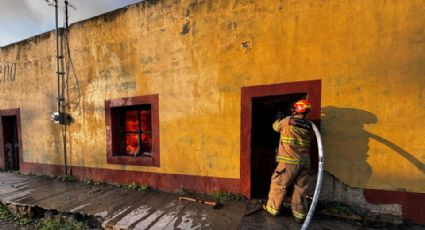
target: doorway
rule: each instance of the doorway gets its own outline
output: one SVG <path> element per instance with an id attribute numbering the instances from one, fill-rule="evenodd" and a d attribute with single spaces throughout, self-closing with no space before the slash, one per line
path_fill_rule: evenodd
<path id="1" fill-rule="evenodd" d="M 4 170 L 20 170 L 21 157 L 19 131 L 19 110 L 7 110 L 5 111 L 0 111 L 0 161 L 0 168 Z"/>
<path id="2" fill-rule="evenodd" d="M 275 149 L 278 145 L 279 138 L 279 134 L 272 130 L 272 124 L 279 111 L 289 116 L 291 104 L 300 99 L 306 99 L 311 102 L 312 108 L 308 118 L 320 127 L 321 91 L 321 80 L 312 80 L 310 81 L 292 82 L 267 85 L 263 85 L 243 87 L 241 91 L 241 125 L 240 182 L 240 191 L 246 198 L 263 198 L 267 195 L 270 184 L 270 178 L 275 166 Z M 310 159 L 312 167 L 317 166 L 317 153 L 313 148 L 312 154 Z"/>
<path id="3" fill-rule="evenodd" d="M 277 113 L 281 112 L 286 116 L 292 115 L 290 109 L 292 104 L 297 101 L 306 98 L 306 93 L 297 93 L 295 94 L 290 94 L 273 96 L 255 97 L 252 100 L 251 148 L 251 192 L 252 198 L 263 198 L 267 197 L 270 184 L 270 179 L 274 169 L 276 166 L 275 155 L 279 140 L 279 134 L 272 129 L 272 125 L 276 118 Z"/>

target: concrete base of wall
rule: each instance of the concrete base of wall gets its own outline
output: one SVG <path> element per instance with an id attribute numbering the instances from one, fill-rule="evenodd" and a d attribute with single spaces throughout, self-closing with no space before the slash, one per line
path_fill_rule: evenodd
<path id="1" fill-rule="evenodd" d="M 363 217 L 364 222 L 400 224 L 405 220 L 410 220 L 419 224 L 425 224 L 425 205 L 423 201 L 425 198 L 425 193 L 416 193 L 392 191 L 354 188 L 341 182 L 340 180 L 328 172 L 325 172 L 320 197 L 320 201 L 325 202 L 335 202 L 344 204 L 351 207 L 358 214 Z M 214 178 L 184 175 L 172 175 L 130 171 L 77 167 L 73 166 L 73 176 L 82 179 L 87 178 L 99 181 L 111 182 L 125 184 L 136 182 L 140 184 L 146 184 L 167 191 L 176 191 L 183 188 L 193 191 L 204 193 L 210 193 L 213 191 L 225 191 L 238 193 L 240 187 L 238 179 L 220 178 Z M 21 172 L 52 175 L 62 175 L 63 171 L 62 166 L 56 165 L 41 164 L 24 162 L 21 166 Z M 313 194 L 314 190 L 309 193 Z M 315 185 L 315 181 L 311 182 Z"/>
<path id="2" fill-rule="evenodd" d="M 343 183 L 337 178 L 328 172 L 325 172 L 320 196 L 320 200 L 326 202 L 337 202 L 345 204 L 353 208 L 356 212 L 364 217 L 364 221 L 378 221 L 384 223 L 401 224 L 404 218 L 402 210 L 402 205 L 398 204 L 373 204 L 367 201 L 364 193 L 364 189 L 351 187 Z"/>

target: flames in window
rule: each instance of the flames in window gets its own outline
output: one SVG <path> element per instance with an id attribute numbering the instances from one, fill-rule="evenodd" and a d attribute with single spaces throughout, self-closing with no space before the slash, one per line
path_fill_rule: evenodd
<path id="1" fill-rule="evenodd" d="M 125 134 L 124 138 L 125 148 L 126 154 L 134 156 L 139 155 L 146 155 L 150 156 L 152 148 L 152 138 L 151 115 L 151 110 L 137 110 L 133 111 L 125 111 Z"/>

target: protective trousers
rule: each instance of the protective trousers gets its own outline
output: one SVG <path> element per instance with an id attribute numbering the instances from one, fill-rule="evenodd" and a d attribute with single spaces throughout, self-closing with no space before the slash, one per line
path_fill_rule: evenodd
<path id="1" fill-rule="evenodd" d="M 296 218 L 301 219 L 305 219 L 306 215 L 308 211 L 307 203 L 305 199 L 305 194 L 308 188 L 309 184 L 309 169 L 308 164 L 290 164 L 279 162 L 274 173 L 272 175 L 271 181 L 271 185 L 267 203 L 266 208 L 269 213 L 276 216 L 279 212 L 280 207 L 283 201 L 287 197 L 288 188 L 293 184 L 294 188 L 292 197 L 291 202 L 292 213 Z"/>

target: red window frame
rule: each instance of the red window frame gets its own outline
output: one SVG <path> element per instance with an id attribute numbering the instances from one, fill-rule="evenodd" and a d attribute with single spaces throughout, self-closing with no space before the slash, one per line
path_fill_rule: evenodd
<path id="1" fill-rule="evenodd" d="M 142 96 L 122 98 L 107 100 L 105 102 L 105 112 L 107 155 L 107 163 L 112 164 L 128 165 L 151 166 L 160 167 L 159 134 L 159 103 L 158 95 L 145 95 L 147 96 Z M 151 156 L 136 156 L 120 155 L 119 153 L 120 145 L 120 119 L 119 115 L 128 110 L 132 110 L 138 106 L 142 106 L 144 105 L 150 105 L 152 126 L 151 130 L 152 140 Z"/>

